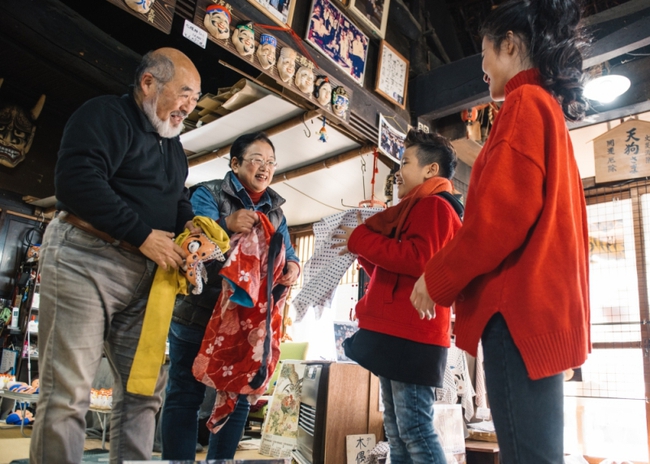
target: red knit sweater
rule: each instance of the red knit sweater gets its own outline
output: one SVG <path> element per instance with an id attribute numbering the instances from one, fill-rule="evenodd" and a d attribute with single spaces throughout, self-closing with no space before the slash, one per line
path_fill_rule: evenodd
<path id="1" fill-rule="evenodd" d="M 418 342 L 446 347 L 450 346 L 450 307 L 436 306 L 437 317 L 431 320 L 421 319 L 410 301 L 410 295 L 416 281 L 424 271 L 424 267 L 428 260 L 451 239 L 461 226 L 460 219 L 449 203 L 440 196 L 433 195 L 420 199 L 411 210 L 404 224 L 399 240 L 376 233 L 364 225 L 358 226 L 351 235 L 348 244 L 349 251 L 359 255 L 359 261 L 371 278 L 365 296 L 357 303 L 356 310 L 360 328 Z"/>
<path id="2" fill-rule="evenodd" d="M 429 294 L 435 302 L 446 306 L 456 300 L 456 345 L 475 356 L 478 342 L 489 319 L 498 311 L 503 315 L 532 379 L 540 379 L 582 364 L 591 348 L 590 329 L 587 216 L 583 188 L 562 110 L 554 97 L 540 86 L 538 70 L 532 69 L 517 74 L 507 84 L 505 101 L 495 121 L 487 142 L 474 164 L 470 181 L 463 227 L 450 243 L 426 264 L 425 277 Z"/>

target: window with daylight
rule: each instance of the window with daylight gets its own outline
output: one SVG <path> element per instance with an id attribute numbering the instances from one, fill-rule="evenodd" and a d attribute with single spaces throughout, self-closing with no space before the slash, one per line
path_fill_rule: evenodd
<path id="1" fill-rule="evenodd" d="M 623 186 L 586 190 L 590 251 L 590 286 L 592 337 L 593 350 L 585 364 L 574 374 L 576 378 L 565 383 L 565 444 L 567 452 L 597 457 L 623 459 L 638 462 L 647 462 L 649 445 L 648 426 L 648 341 L 648 268 L 650 261 L 650 183 L 636 183 Z"/>
<path id="2" fill-rule="evenodd" d="M 324 311 L 321 318 L 317 320 L 311 308 L 300 324 L 294 324 L 288 328 L 287 332 L 294 341 L 300 342 L 305 341 L 309 342 L 308 359 L 321 359 L 336 360 L 334 322 L 350 321 L 350 313 L 358 301 L 359 270 L 356 261 L 341 278 L 333 303 L 333 307 Z M 315 241 L 313 233 L 310 231 L 292 236 L 292 241 L 302 267 L 314 253 Z M 302 274 L 299 279 L 292 287 L 290 298 L 298 294 L 303 285 Z M 295 320 L 295 312 L 292 306 L 289 314 L 291 318 Z"/>

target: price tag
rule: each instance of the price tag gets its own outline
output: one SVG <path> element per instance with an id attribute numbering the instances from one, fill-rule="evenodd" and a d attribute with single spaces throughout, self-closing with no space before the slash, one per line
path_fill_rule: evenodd
<path id="1" fill-rule="evenodd" d="M 184 37 L 201 47 L 205 49 L 207 42 L 207 32 L 191 22 L 186 19 L 184 23 L 183 33 L 183 37 Z"/>

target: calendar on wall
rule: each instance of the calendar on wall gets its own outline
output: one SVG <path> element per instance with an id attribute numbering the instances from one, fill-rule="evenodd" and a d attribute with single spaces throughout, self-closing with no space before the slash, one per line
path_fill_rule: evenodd
<path id="1" fill-rule="evenodd" d="M 393 103 L 405 109 L 408 81 L 409 61 L 405 58 L 384 40 L 381 40 L 380 47 L 377 76 L 376 78 L 375 91 Z"/>

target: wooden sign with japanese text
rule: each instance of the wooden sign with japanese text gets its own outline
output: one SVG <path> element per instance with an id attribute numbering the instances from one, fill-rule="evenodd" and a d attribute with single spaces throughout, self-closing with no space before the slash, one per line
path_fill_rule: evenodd
<path id="1" fill-rule="evenodd" d="M 650 176 L 650 122 L 632 119 L 623 123 L 602 135 L 594 139 L 595 173 L 596 183 L 602 183 L 632 179 Z"/>

